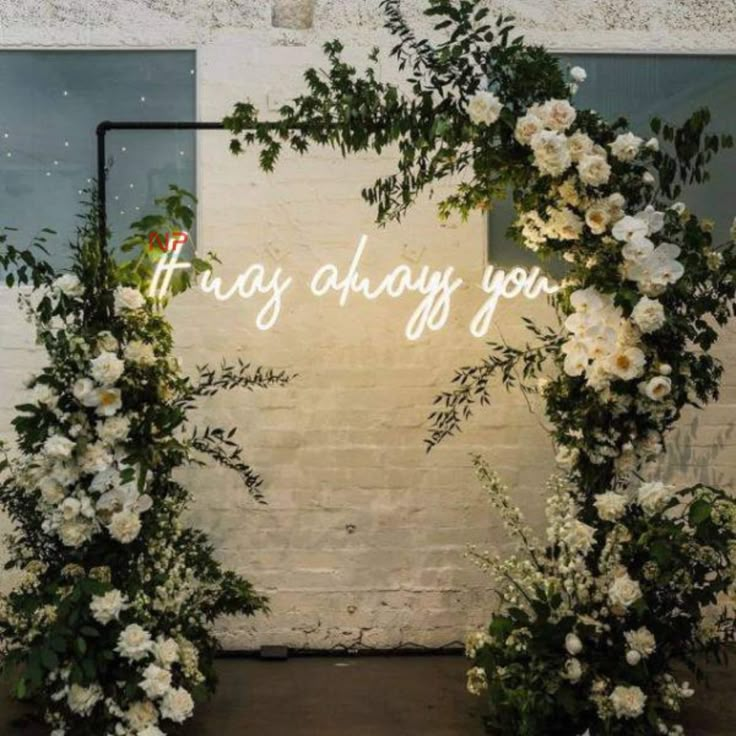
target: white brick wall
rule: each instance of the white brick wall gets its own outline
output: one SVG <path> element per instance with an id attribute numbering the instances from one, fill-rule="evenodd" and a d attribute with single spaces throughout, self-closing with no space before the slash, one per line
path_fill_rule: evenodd
<path id="1" fill-rule="evenodd" d="M 552 453 L 544 431 L 518 395 L 499 392 L 493 406 L 479 414 L 462 435 L 426 456 L 422 443 L 430 401 L 446 384 L 454 368 L 483 355 L 483 343 L 467 334 L 467 323 L 483 297 L 476 287 L 483 264 L 484 223 L 479 216 L 466 225 L 437 223 L 432 204 L 420 203 L 403 225 L 378 230 L 359 195 L 360 187 L 391 168 L 390 157 L 365 156 L 345 162 L 323 150 L 301 160 L 288 155 L 273 177 L 258 172 L 253 155 L 231 158 L 223 134 L 200 135 L 200 246 L 217 250 L 224 261 L 222 276 L 231 279 L 253 260 L 280 266 L 296 278 L 278 327 L 265 334 L 252 327 L 257 305 L 232 300 L 224 305 L 192 292 L 171 308 L 180 353 L 189 367 L 227 354 L 299 372 L 301 377 L 288 389 L 215 398 L 202 410 L 203 417 L 238 425 L 251 459 L 266 478 L 267 507 L 254 505 L 231 475 L 216 469 L 186 473 L 198 499 L 192 518 L 211 533 L 223 561 L 244 573 L 272 597 L 272 616 L 220 622 L 225 647 L 248 648 L 271 642 L 314 647 L 359 644 L 388 647 L 412 641 L 435 647 L 462 637 L 468 627 L 482 622 L 492 601 L 484 578 L 462 558 L 466 543 L 504 546 L 503 537 L 471 475 L 468 453 L 481 450 L 515 487 L 519 501 L 537 523 L 541 520 L 544 480 L 552 468 Z M 5 47 L 197 47 L 199 119 L 220 119 L 235 101 L 249 97 L 265 110 L 300 89 L 303 67 L 319 62 L 321 42 L 340 35 L 357 61 L 373 44 L 387 45 L 374 0 L 181 1 L 107 0 L 39 4 L 30 0 L 0 0 L 0 42 Z M 549 0 L 530 2 L 508 2 L 530 38 L 560 48 L 708 50 L 736 48 L 736 23 L 731 0 L 704 3 Z M 404 322 L 417 300 L 353 302 L 346 308 L 308 296 L 305 281 L 325 261 L 347 262 L 362 231 L 370 235 L 366 272 L 377 276 L 403 260 L 406 247 L 423 250 L 421 261 L 437 267 L 453 264 L 469 286 L 457 295 L 450 325 L 412 345 L 403 338 Z M 682 422 L 668 473 L 689 479 L 704 478 L 730 485 L 736 474 L 733 429 L 736 373 L 726 374 L 721 404 Z M 0 433 L 7 434 L 20 383 L 39 358 L 10 294 L 0 293 Z M 525 302 L 500 305 L 496 325 L 510 343 L 522 339 L 521 314 L 546 319 L 546 306 Z M 719 349 L 728 365 L 736 363 L 736 334 L 732 328 Z M 406 2 L 409 17 L 417 18 L 421 0 Z"/>

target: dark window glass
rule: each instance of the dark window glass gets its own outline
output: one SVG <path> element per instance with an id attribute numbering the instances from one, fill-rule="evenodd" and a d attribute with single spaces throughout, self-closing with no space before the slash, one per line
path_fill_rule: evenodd
<path id="1" fill-rule="evenodd" d="M 579 65 L 586 69 L 588 76 L 574 99 L 575 107 L 595 109 L 609 120 L 622 115 L 628 118 L 632 131 L 646 139 L 651 136 L 649 122 L 652 117 L 657 116 L 679 125 L 698 107 L 707 107 L 712 111 L 712 132 L 736 132 L 736 56 L 627 55 L 613 54 L 567 54 L 562 56 L 563 63 L 570 66 Z M 694 186 L 683 193 L 682 198 L 698 216 L 712 218 L 716 223 L 716 243 L 725 240 L 735 213 L 736 189 L 733 173 L 736 168 L 736 152 L 729 150 L 718 155 L 710 165 L 711 181 L 701 186 Z M 536 262 L 534 254 L 506 238 L 505 233 L 514 217 L 511 202 L 502 202 L 490 213 L 488 227 L 488 254 L 490 262 L 498 265 L 529 264 Z"/>
<path id="2" fill-rule="evenodd" d="M 195 56 L 194 51 L 2 51 L 0 61 L 0 225 L 18 227 L 17 242 L 21 244 L 43 227 L 50 227 L 59 233 L 48 242 L 54 263 L 62 264 L 68 252 L 68 243 L 75 230 L 82 192 L 96 176 L 96 125 L 103 120 L 128 121 L 195 120 Z M 187 131 L 144 132 L 112 131 L 107 134 L 108 161 L 112 164 L 108 180 L 108 215 L 115 245 L 121 241 L 129 224 L 152 207 L 155 198 L 166 193 L 170 183 L 195 192 L 195 134 Z"/>

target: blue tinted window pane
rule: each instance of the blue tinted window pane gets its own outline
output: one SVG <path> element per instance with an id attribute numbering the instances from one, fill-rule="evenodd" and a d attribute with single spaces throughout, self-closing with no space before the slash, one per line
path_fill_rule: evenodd
<path id="1" fill-rule="evenodd" d="M 622 115 L 628 118 L 633 131 L 646 138 L 650 135 L 649 120 L 657 116 L 679 125 L 698 107 L 708 107 L 712 114 L 712 131 L 734 133 L 736 129 L 736 56 L 695 56 L 588 54 L 562 55 L 563 64 L 584 66 L 589 76 L 574 99 L 577 107 L 594 109 L 610 120 Z M 736 152 L 732 150 L 719 154 L 710 165 L 711 181 L 701 186 L 693 186 L 681 196 L 698 215 L 716 220 L 716 239 L 725 240 L 733 217 L 736 188 L 732 172 L 736 166 Z M 489 216 L 489 260 L 504 265 L 534 262 L 534 255 L 505 238 L 505 232 L 513 218 L 513 208 L 509 202 L 503 202 Z"/>
<path id="2" fill-rule="evenodd" d="M 22 243 L 45 226 L 58 231 L 49 245 L 54 263 L 62 264 L 68 254 L 68 240 L 74 236 L 81 193 L 96 176 L 96 125 L 103 120 L 128 121 L 195 120 L 195 53 L 191 51 L 0 51 L 0 224 L 19 228 L 17 242 Z M 112 131 L 107 134 L 108 161 L 111 165 L 108 181 L 108 212 L 115 245 L 121 241 L 129 224 L 152 207 L 154 198 L 165 194 L 170 183 L 195 192 L 195 137 L 192 131 Z"/>

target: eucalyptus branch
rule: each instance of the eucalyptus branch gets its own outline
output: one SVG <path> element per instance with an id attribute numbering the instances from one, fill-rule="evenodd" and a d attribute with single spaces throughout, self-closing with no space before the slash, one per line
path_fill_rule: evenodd
<path id="1" fill-rule="evenodd" d="M 267 388 L 273 386 L 286 386 L 295 376 L 282 371 L 278 371 L 260 366 L 251 369 L 251 364 L 238 359 L 237 364 L 229 364 L 223 360 L 218 371 L 206 365 L 197 366 L 198 380 L 192 390 L 192 396 L 211 396 L 222 390 L 231 390 L 237 388 L 244 388 L 250 391 L 256 388 Z"/>
<path id="2" fill-rule="evenodd" d="M 260 502 L 264 502 L 261 490 L 262 479 L 242 458 L 243 448 L 232 439 L 236 432 L 236 427 L 228 431 L 222 428 L 216 428 L 206 427 L 202 434 L 195 427 L 190 440 L 190 447 L 208 456 L 224 467 L 237 473 L 251 495 Z M 192 459 L 192 462 L 202 465 L 206 464 Z"/>
<path id="3" fill-rule="evenodd" d="M 460 431 L 460 425 L 472 416 L 475 405 L 486 406 L 490 404 L 490 383 L 493 378 L 500 376 L 502 385 L 508 391 L 520 383 L 518 370 L 525 380 L 539 375 L 547 358 L 556 353 L 561 338 L 550 328 L 544 331 L 528 323 L 529 329 L 538 330 L 537 335 L 542 342 L 534 346 L 527 344 L 522 350 L 497 342 L 489 342 L 490 353 L 480 364 L 462 367 L 456 371 L 452 381 L 455 387 L 438 395 L 432 404 L 438 407 L 428 417 L 431 424 L 430 435 L 425 441 L 428 452 L 446 438 Z"/>

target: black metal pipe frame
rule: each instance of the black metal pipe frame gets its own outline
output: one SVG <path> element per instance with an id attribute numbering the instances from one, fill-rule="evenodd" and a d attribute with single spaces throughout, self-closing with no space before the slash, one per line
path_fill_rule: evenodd
<path id="1" fill-rule="evenodd" d="M 117 130 L 226 130 L 223 122 L 190 122 L 174 121 L 156 122 L 134 121 L 123 122 L 103 121 L 96 128 L 97 146 L 98 225 L 102 258 L 107 258 L 106 157 L 106 135 L 108 131 Z M 352 647 L 338 647 L 330 649 L 304 649 L 288 652 L 292 656 L 333 656 L 368 655 L 378 656 L 393 655 L 411 656 L 456 655 L 462 654 L 461 642 L 453 641 L 439 647 L 425 647 L 412 644 L 408 644 L 394 648 Z M 265 657 L 262 650 L 237 650 L 230 652 L 221 652 L 219 656 L 225 658 Z"/>
<path id="2" fill-rule="evenodd" d="M 106 191 L 106 135 L 108 131 L 117 130 L 226 130 L 222 122 L 160 121 L 162 122 L 131 121 L 123 122 L 103 121 L 96 127 L 97 143 L 97 176 L 98 198 L 98 228 L 101 251 L 104 257 L 107 251 L 107 214 Z"/>

